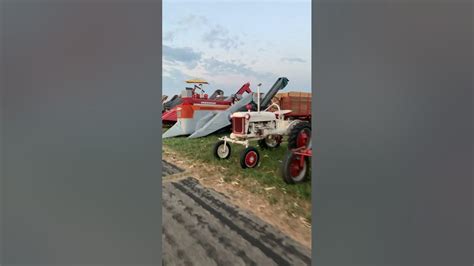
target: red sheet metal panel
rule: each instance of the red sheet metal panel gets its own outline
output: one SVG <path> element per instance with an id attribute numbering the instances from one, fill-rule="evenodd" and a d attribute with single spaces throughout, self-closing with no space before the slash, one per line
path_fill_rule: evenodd
<path id="1" fill-rule="evenodd" d="M 243 133 L 245 126 L 244 122 L 244 118 L 240 117 L 233 117 L 232 120 L 233 132 L 237 134 L 243 134 L 244 132 Z"/>

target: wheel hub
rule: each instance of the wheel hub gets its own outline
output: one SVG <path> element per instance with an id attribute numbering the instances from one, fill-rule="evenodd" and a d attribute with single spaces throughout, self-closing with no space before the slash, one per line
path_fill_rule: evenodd
<path id="1" fill-rule="evenodd" d="M 310 137 L 310 136 L 307 131 L 303 131 L 298 134 L 297 141 L 297 146 L 300 147 L 306 147 L 308 144 Z"/>
<path id="2" fill-rule="evenodd" d="M 304 178 L 305 173 L 306 169 L 306 164 L 304 163 L 304 159 L 297 155 L 293 155 L 293 157 L 291 160 L 289 167 L 289 171 L 291 178 L 295 180 L 295 181 L 299 181 Z M 303 161 L 303 162 L 301 161 L 302 159 Z"/>
<path id="3" fill-rule="evenodd" d="M 222 144 L 218 149 L 219 156 L 223 158 L 227 155 L 228 151 L 228 150 L 226 146 L 227 145 Z"/>
<path id="4" fill-rule="evenodd" d="M 250 167 L 254 165 L 256 161 L 257 154 L 253 151 L 249 151 L 245 157 L 245 160 L 246 164 Z"/>

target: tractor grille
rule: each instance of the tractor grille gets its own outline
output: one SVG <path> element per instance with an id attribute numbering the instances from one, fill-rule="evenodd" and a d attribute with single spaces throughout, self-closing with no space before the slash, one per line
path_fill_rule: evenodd
<path id="1" fill-rule="evenodd" d="M 233 133 L 239 134 L 243 134 L 244 133 L 245 125 L 245 119 L 241 117 L 235 117 L 233 118 L 232 119 Z"/>

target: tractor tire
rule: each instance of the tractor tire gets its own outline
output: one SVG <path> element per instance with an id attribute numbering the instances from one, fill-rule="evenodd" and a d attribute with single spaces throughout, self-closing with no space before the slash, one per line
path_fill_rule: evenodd
<path id="1" fill-rule="evenodd" d="M 283 161 L 281 168 L 281 175 L 285 183 L 290 184 L 295 184 L 304 182 L 308 180 L 310 176 L 310 162 L 309 157 L 304 157 L 295 154 L 291 152 L 287 152 Z M 303 157 L 304 162 L 303 163 L 303 167 L 300 167 L 300 161 Z"/>
<path id="2" fill-rule="evenodd" d="M 243 169 L 250 168 L 254 168 L 258 165 L 260 157 L 259 153 L 257 149 L 253 147 L 248 147 L 242 151 L 240 158 L 240 164 Z"/>
<path id="3" fill-rule="evenodd" d="M 291 130 L 288 139 L 288 149 L 292 149 L 299 148 L 303 146 L 308 147 L 310 147 L 311 143 L 311 125 L 309 122 L 304 121 L 297 123 Z"/>
<path id="4" fill-rule="evenodd" d="M 231 153 L 231 147 L 229 144 L 222 140 L 221 140 L 215 144 L 213 148 L 213 152 L 214 156 L 218 159 L 227 159 L 230 157 Z"/>
<path id="5" fill-rule="evenodd" d="M 282 141 L 282 137 L 278 135 L 270 135 L 265 138 L 260 140 L 258 140 L 258 145 L 263 149 L 273 149 L 279 147 Z M 273 138 L 268 138 L 271 137 Z"/>

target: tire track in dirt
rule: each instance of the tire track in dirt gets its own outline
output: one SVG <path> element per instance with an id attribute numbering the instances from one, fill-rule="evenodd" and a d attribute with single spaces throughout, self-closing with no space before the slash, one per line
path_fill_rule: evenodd
<path id="1" fill-rule="evenodd" d="M 162 160 L 162 177 L 163 177 L 167 176 L 172 175 L 183 172 L 184 170 L 175 165 L 168 162 L 164 160 Z"/>
<path id="2" fill-rule="evenodd" d="M 168 256 L 171 257 L 178 257 L 183 263 L 183 265 L 188 266 L 193 266 L 192 260 L 191 260 L 187 254 L 183 249 L 179 248 L 180 246 L 174 237 L 163 227 L 162 230 L 163 240 L 165 253 L 168 252 L 172 252 L 172 256 Z"/>
<path id="3" fill-rule="evenodd" d="M 258 264 L 251 259 L 251 257 L 262 257 L 263 254 L 254 251 L 249 244 L 242 242 L 239 236 L 231 231 L 216 220 L 201 208 L 194 201 L 178 191 L 171 193 L 177 196 L 170 199 L 166 199 L 163 204 L 164 222 L 164 227 L 171 227 L 172 232 L 183 234 L 190 237 L 192 241 L 196 242 L 192 248 L 199 247 L 206 250 L 205 255 L 212 260 L 215 265 L 272 265 L 270 260 L 266 261 L 262 264 Z M 194 259 L 194 251 L 187 248 L 187 252 L 193 254 Z M 200 263 L 197 265 L 211 265 L 207 263 Z M 191 240 L 185 239 L 181 239 L 185 242 L 189 242 Z M 173 254 L 164 254 L 165 258 Z M 170 189 L 174 189 L 171 185 Z M 247 251 L 250 250 L 250 255 Z"/>
<path id="4" fill-rule="evenodd" d="M 300 260 L 307 264 L 311 262 L 310 256 L 308 256 L 299 251 L 302 247 L 295 248 L 295 243 L 284 236 L 278 237 L 276 231 L 270 229 L 270 226 L 255 217 L 250 218 L 249 214 L 243 215 L 234 207 L 220 200 L 212 194 L 210 190 L 200 187 L 197 181 L 192 178 L 188 178 L 172 184 L 190 197 L 224 224 L 236 232 L 242 237 L 253 245 L 259 248 L 266 255 L 271 258 L 279 265 L 296 265 L 291 263 L 296 258 L 295 262 Z M 289 255 L 286 259 L 282 254 Z M 292 244 L 287 244 L 289 242 Z"/>
<path id="5" fill-rule="evenodd" d="M 193 208 L 188 206 L 183 200 L 179 199 L 177 202 L 181 206 L 185 213 L 190 217 L 192 217 L 197 220 L 199 225 L 204 226 L 214 239 L 217 239 L 218 243 L 222 245 L 227 250 L 231 251 L 234 256 L 241 258 L 246 265 L 257 265 L 255 261 L 248 257 L 245 251 L 241 249 L 236 245 L 233 245 L 233 240 L 225 236 L 220 233 L 220 229 L 207 222 L 205 217 L 195 212 Z M 166 203 L 163 205 L 167 205 Z"/>
<path id="6" fill-rule="evenodd" d="M 245 180 L 238 175 L 230 177 L 233 181 L 225 180 L 221 170 L 225 167 L 208 164 L 201 168 L 202 164 L 194 159 L 186 157 L 166 147 L 163 147 L 163 160 L 170 162 L 185 170 L 183 172 L 162 178 L 164 182 L 186 178 L 190 176 L 197 179 L 203 187 L 209 188 L 225 197 L 226 201 L 258 217 L 275 228 L 280 232 L 298 242 L 311 251 L 311 224 L 308 220 L 311 210 L 311 204 L 288 195 L 284 190 L 276 193 L 272 187 L 266 187 L 251 180 Z M 295 214 L 296 210 L 300 214 Z"/>
<path id="7" fill-rule="evenodd" d="M 280 232 L 273 227 L 256 217 L 228 203 L 226 197 L 210 189 L 201 186 L 196 179 L 189 177 L 181 180 L 168 180 L 163 183 L 163 218 L 164 236 L 169 245 L 178 245 L 168 254 L 164 253 L 164 265 L 177 264 L 184 265 L 311 265 L 310 250 Z M 176 168 L 167 164 L 167 175 L 176 175 Z M 180 258 L 175 257 L 180 252 Z"/>

